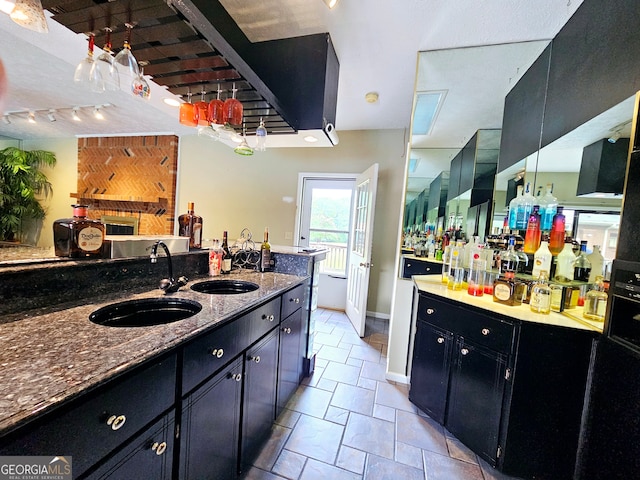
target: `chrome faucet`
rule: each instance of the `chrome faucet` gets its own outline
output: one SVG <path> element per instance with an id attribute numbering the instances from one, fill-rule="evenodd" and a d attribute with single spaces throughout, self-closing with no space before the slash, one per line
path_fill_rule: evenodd
<path id="1" fill-rule="evenodd" d="M 162 246 L 166 255 L 168 263 L 168 278 L 163 278 L 160 282 L 159 288 L 166 293 L 172 293 L 178 291 L 179 288 L 187 284 L 188 278 L 184 276 L 180 276 L 177 280 L 174 279 L 171 255 L 168 246 L 162 241 L 157 241 L 151 248 L 150 260 L 153 264 L 157 263 L 157 257 L 158 259 L 157 250 L 158 246 Z"/>

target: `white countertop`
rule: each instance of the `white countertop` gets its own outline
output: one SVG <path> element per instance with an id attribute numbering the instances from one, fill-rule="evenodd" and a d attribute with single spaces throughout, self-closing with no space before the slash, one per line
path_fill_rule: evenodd
<path id="1" fill-rule="evenodd" d="M 421 291 L 493 312 L 519 320 L 527 322 L 533 322 L 570 328 L 602 332 L 604 323 L 587 320 L 582 317 L 582 307 L 577 307 L 560 313 L 552 312 L 548 315 L 531 312 L 528 304 L 517 306 L 504 305 L 493 301 L 492 295 L 484 295 L 480 297 L 469 295 L 466 290 L 455 291 L 448 289 L 446 285 L 442 283 L 440 275 L 417 275 L 412 277 L 415 285 Z"/>

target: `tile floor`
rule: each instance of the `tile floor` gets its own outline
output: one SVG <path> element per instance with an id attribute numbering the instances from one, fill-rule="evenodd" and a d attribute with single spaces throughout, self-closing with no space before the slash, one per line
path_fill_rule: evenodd
<path id="1" fill-rule="evenodd" d="M 344 313 L 320 309 L 316 322 L 316 369 L 312 376 L 306 379 L 275 423 L 269 440 L 249 471 L 244 475 L 244 480 L 380 480 L 384 479 L 421 480 L 505 480 L 512 479 L 491 468 L 442 427 L 418 410 L 408 399 L 408 386 L 385 380 L 388 321 L 367 318 L 365 338 L 358 337 Z"/>

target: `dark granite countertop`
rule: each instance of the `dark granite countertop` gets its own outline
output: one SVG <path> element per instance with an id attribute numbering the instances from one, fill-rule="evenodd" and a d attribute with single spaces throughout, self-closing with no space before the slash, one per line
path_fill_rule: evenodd
<path id="1" fill-rule="evenodd" d="M 190 290 L 190 284 L 212 277 L 195 278 L 185 287 L 169 296 L 194 300 L 202 304 L 202 311 L 191 318 L 164 325 L 129 328 L 100 326 L 88 321 L 89 314 L 101 306 L 125 300 L 165 296 L 157 289 L 135 294 L 124 292 L 97 297 L 66 308 L 62 304 L 48 309 L 31 310 L 21 313 L 19 319 L 0 325 L 0 383 L 4 387 L 0 398 L 0 432 L 12 430 L 39 414 L 44 413 L 90 389 L 97 387 L 106 381 L 143 362 L 162 354 L 188 339 L 240 314 L 244 311 L 262 303 L 305 281 L 306 277 L 276 273 L 260 273 L 252 271 L 240 271 L 216 279 L 231 278 L 251 281 L 261 286 L 257 291 L 236 295 L 207 295 Z"/>

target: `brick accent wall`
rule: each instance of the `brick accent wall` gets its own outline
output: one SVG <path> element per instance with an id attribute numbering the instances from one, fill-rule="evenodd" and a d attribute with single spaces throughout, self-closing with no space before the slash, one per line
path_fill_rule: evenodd
<path id="1" fill-rule="evenodd" d="M 174 227 L 175 195 L 177 174 L 178 136 L 141 136 L 139 137 L 116 137 L 82 138 L 78 140 L 78 179 L 76 196 L 78 202 L 90 205 L 89 218 L 100 219 L 101 215 L 135 217 L 139 219 L 138 235 L 172 234 Z"/>

